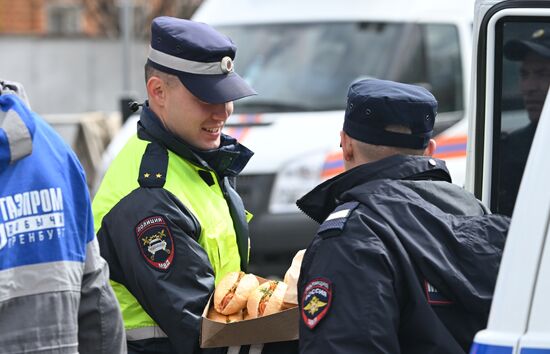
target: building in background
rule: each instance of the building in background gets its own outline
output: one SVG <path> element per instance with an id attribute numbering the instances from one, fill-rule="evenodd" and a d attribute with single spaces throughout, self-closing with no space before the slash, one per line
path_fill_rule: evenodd
<path id="1" fill-rule="evenodd" d="M 0 77 L 22 83 L 25 87 L 34 111 L 40 114 L 54 127 L 77 154 L 86 171 L 89 185 L 94 181 L 103 151 L 121 125 L 120 111 L 128 100 L 144 101 L 145 96 L 143 66 L 147 57 L 150 22 L 155 16 L 166 15 L 189 18 L 203 0 L 0 0 Z M 122 21 L 130 16 L 130 22 Z"/>
<path id="2" fill-rule="evenodd" d="M 202 0 L 16 0 L 0 0 L 0 35 L 29 35 L 52 36 L 77 36 L 117 38 L 121 34 L 120 15 L 121 8 L 127 3 L 134 8 L 134 36 L 141 39 L 148 35 L 149 24 L 154 16 L 165 15 L 187 18 L 191 16 Z"/>

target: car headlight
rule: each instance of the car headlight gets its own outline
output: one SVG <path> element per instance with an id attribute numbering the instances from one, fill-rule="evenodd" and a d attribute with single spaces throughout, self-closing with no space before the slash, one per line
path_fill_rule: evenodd
<path id="1" fill-rule="evenodd" d="M 281 171 L 277 174 L 270 198 L 269 213 L 284 213 L 299 212 L 295 202 L 321 182 L 343 171 L 343 165 L 341 151 L 327 153 L 323 151 L 302 155 L 287 163 Z"/>

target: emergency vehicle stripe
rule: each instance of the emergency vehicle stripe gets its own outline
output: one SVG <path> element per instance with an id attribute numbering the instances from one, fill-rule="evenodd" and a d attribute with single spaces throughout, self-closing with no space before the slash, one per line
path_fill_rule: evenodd
<path id="1" fill-rule="evenodd" d="M 44 263 L 17 267 L 0 271 L 0 302 L 16 297 L 27 296 L 48 292 L 71 291 L 75 291 L 80 292 L 81 286 L 81 282 L 84 264 L 77 262 L 68 262 L 63 261 L 59 262 Z"/>
<path id="2" fill-rule="evenodd" d="M 339 174 L 344 171 L 344 164 L 341 150 L 339 150 L 328 154 L 326 157 L 322 168 L 321 177 L 324 180 L 328 179 Z"/>
<path id="3" fill-rule="evenodd" d="M 467 138 L 466 136 L 457 136 L 455 137 L 448 137 L 436 138 L 437 147 L 435 152 L 434 157 L 442 159 L 449 158 L 458 157 L 462 157 L 466 156 Z"/>
<path id="4" fill-rule="evenodd" d="M 247 127 L 229 127 L 223 132 L 226 134 L 234 138 L 240 142 L 242 142 L 246 136 L 247 136 L 250 131 L 251 128 Z"/>
<path id="5" fill-rule="evenodd" d="M 471 348 L 470 353 L 471 354 L 511 354 L 513 353 L 513 349 L 512 347 L 504 346 L 500 346 L 488 344 L 485 344 L 475 343 L 475 341 Z"/>
<path id="6" fill-rule="evenodd" d="M 261 123 L 261 115 L 259 114 L 243 114 L 238 117 L 240 123 Z"/>
<path id="7" fill-rule="evenodd" d="M 549 354 L 550 352 L 550 348 L 522 348 L 520 352 L 520 354 Z"/>

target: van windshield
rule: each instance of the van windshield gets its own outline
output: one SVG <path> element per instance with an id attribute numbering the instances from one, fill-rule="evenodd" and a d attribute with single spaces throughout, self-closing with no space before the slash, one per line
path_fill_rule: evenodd
<path id="1" fill-rule="evenodd" d="M 435 92 L 440 102 L 440 112 L 460 110 L 462 106 L 462 86 L 457 29 L 450 25 L 429 25 L 398 23 L 360 22 L 348 23 L 338 22 L 333 23 L 282 24 L 226 26 L 217 28 L 230 37 L 237 44 L 236 70 L 260 95 L 237 101 L 234 108 L 237 113 L 314 111 L 344 110 L 348 86 L 354 81 L 363 78 L 374 77 L 424 85 Z"/>

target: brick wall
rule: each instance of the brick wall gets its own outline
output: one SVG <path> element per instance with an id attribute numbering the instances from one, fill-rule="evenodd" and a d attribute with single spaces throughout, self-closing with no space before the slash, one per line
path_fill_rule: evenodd
<path id="1" fill-rule="evenodd" d="M 45 29 L 44 0 L 0 0 L 0 34 L 39 34 L 44 33 Z"/>

